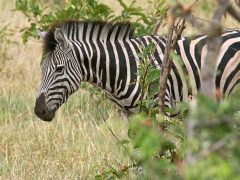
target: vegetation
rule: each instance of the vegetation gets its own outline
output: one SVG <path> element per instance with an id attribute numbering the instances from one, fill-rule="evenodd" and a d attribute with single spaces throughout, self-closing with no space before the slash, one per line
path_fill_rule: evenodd
<path id="1" fill-rule="evenodd" d="M 158 11 L 154 14 L 149 14 L 145 15 L 143 7 L 137 6 L 136 8 L 136 0 L 133 0 L 130 5 L 125 4 L 122 0 L 116 0 L 123 9 L 120 15 L 113 15 L 113 10 L 106 4 L 100 3 L 96 0 L 72 0 L 66 1 L 65 8 L 60 8 L 57 6 L 53 7 L 54 11 L 46 12 L 47 6 L 36 2 L 36 0 L 16 0 L 16 6 L 15 11 L 21 11 L 27 18 L 30 23 L 30 27 L 25 27 L 20 30 L 22 33 L 23 42 L 27 42 L 28 38 L 31 37 L 35 38 L 38 37 L 36 27 L 46 30 L 53 24 L 63 20 L 76 19 L 106 20 L 114 22 L 117 21 L 128 21 L 134 19 L 133 23 L 136 28 L 135 34 L 139 35 L 150 34 L 153 28 L 156 21 L 156 16 L 165 11 L 165 17 L 166 15 L 166 9 L 157 8 Z M 158 3 L 158 7 L 166 1 L 161 1 Z"/>
<path id="2" fill-rule="evenodd" d="M 140 102 L 142 112 L 131 117 L 129 125 L 124 124 L 118 114 L 113 105 L 100 94 L 94 92 L 99 91 L 83 83 L 82 89 L 70 97 L 68 101 L 59 110 L 54 120 L 50 123 L 39 121 L 33 111 L 36 94 L 41 76 L 41 72 L 39 64 L 41 60 L 41 44 L 31 40 L 37 39 L 36 26 L 46 30 L 51 24 L 57 21 L 70 18 L 83 19 L 129 20 L 134 22 L 136 29 L 135 35 L 150 34 L 159 15 L 166 17 L 168 7 L 164 0 L 151 2 L 154 6 L 153 10 L 147 13 L 143 8 L 147 4 L 134 1 L 129 4 L 121 0 L 116 0 L 121 8 L 118 13 L 110 7 L 109 2 L 101 2 L 94 0 L 70 0 L 63 4 L 39 3 L 35 0 L 17 0 L 15 7 L 5 3 L 2 17 L 5 24 L 0 31 L 0 43 L 8 48 L 0 48 L 0 63 L 5 62 L 0 74 L 0 179 L 114 179 L 232 179 L 238 179 L 240 175 L 239 169 L 240 157 L 239 145 L 240 145 L 239 131 L 240 115 L 233 113 L 239 105 L 237 101 L 240 95 L 237 91 L 230 99 L 217 103 L 212 99 L 202 96 L 196 97 L 189 103 L 182 103 L 184 120 L 170 119 L 167 123 L 167 127 L 164 131 L 158 130 L 158 124 L 165 120 L 162 116 L 156 117 L 157 111 L 151 98 L 156 91 L 155 85 L 158 80 L 159 72 L 151 67 L 147 60 L 154 46 L 142 47 L 142 52 L 138 55 L 144 60 L 138 69 L 138 74 L 142 76 L 139 81 L 145 87 L 144 92 L 149 92 L 147 100 Z M 209 5 L 203 0 L 197 6 L 200 10 L 210 14 L 215 5 Z M 7 55 L 13 59 L 6 61 L 5 52 L 10 49 L 14 49 L 12 54 Z M 20 37 L 14 36 L 18 29 L 21 33 L 22 39 L 25 45 L 21 44 Z M 139 166 L 143 167 L 143 171 L 140 175 L 134 169 Z M 110 129 L 119 138 L 118 142 L 109 130 Z M 6 20 L 13 16 L 11 24 Z M 20 46 L 15 46 L 15 41 L 19 42 Z M 26 17 L 28 21 L 27 26 L 24 21 Z M 14 8 L 14 13 L 9 11 Z"/>
<path id="3" fill-rule="evenodd" d="M 13 30 L 9 29 L 9 24 L 4 25 L 0 30 L 0 59 L 1 59 L 0 64 L 0 72 L 5 65 L 6 61 L 12 58 L 8 51 L 8 49 L 11 45 L 15 44 L 19 44 L 15 41 L 11 40 L 11 36 L 12 37 L 14 33 Z"/>

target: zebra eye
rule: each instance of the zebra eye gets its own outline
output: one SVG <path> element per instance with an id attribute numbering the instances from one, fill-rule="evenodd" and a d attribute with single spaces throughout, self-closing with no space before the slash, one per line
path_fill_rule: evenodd
<path id="1" fill-rule="evenodd" d="M 55 72 L 59 73 L 62 72 L 62 71 L 64 67 L 65 66 L 58 66 L 55 71 Z"/>

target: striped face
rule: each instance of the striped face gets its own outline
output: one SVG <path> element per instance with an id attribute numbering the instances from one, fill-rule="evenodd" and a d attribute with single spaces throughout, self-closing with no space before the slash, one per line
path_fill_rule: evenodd
<path id="1" fill-rule="evenodd" d="M 35 114 L 41 119 L 46 121 L 50 121 L 54 118 L 56 110 L 66 101 L 71 94 L 78 90 L 81 80 L 80 75 L 80 69 L 77 60 L 74 55 L 71 44 L 64 35 L 60 29 L 56 29 L 55 34 L 55 38 L 58 43 L 55 48 L 52 52 L 48 53 L 45 59 L 42 64 L 42 79 L 39 90 L 37 95 L 35 107 Z"/>

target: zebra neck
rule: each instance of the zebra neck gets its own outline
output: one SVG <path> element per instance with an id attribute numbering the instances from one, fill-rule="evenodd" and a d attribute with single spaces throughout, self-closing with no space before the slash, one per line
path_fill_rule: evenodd
<path id="1" fill-rule="evenodd" d="M 137 77 L 135 73 L 137 70 L 137 63 L 135 57 L 133 57 L 133 51 L 131 51 L 129 44 L 129 40 L 124 41 L 91 41 L 82 43 L 83 45 L 81 49 L 77 49 L 78 51 L 77 55 L 79 60 L 79 63 L 81 67 L 81 71 L 83 75 L 83 80 L 95 85 L 111 94 L 113 96 L 117 98 L 121 96 L 126 95 L 129 90 L 134 90 L 135 85 L 129 86 L 130 83 L 136 81 Z"/>

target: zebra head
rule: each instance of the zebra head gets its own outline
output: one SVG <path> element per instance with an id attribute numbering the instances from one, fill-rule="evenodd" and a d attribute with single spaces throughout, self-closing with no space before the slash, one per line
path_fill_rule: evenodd
<path id="1" fill-rule="evenodd" d="M 79 64 L 75 55 L 74 56 L 73 46 L 71 42 L 62 28 L 54 27 L 47 32 L 43 32 L 39 31 L 39 34 L 42 38 L 44 43 L 43 46 L 45 57 L 42 64 L 42 78 L 39 90 L 36 98 L 36 102 L 34 110 L 36 115 L 41 119 L 45 121 L 51 121 L 55 117 L 55 113 L 58 108 L 66 101 L 71 94 L 78 90 L 81 81 Z"/>

